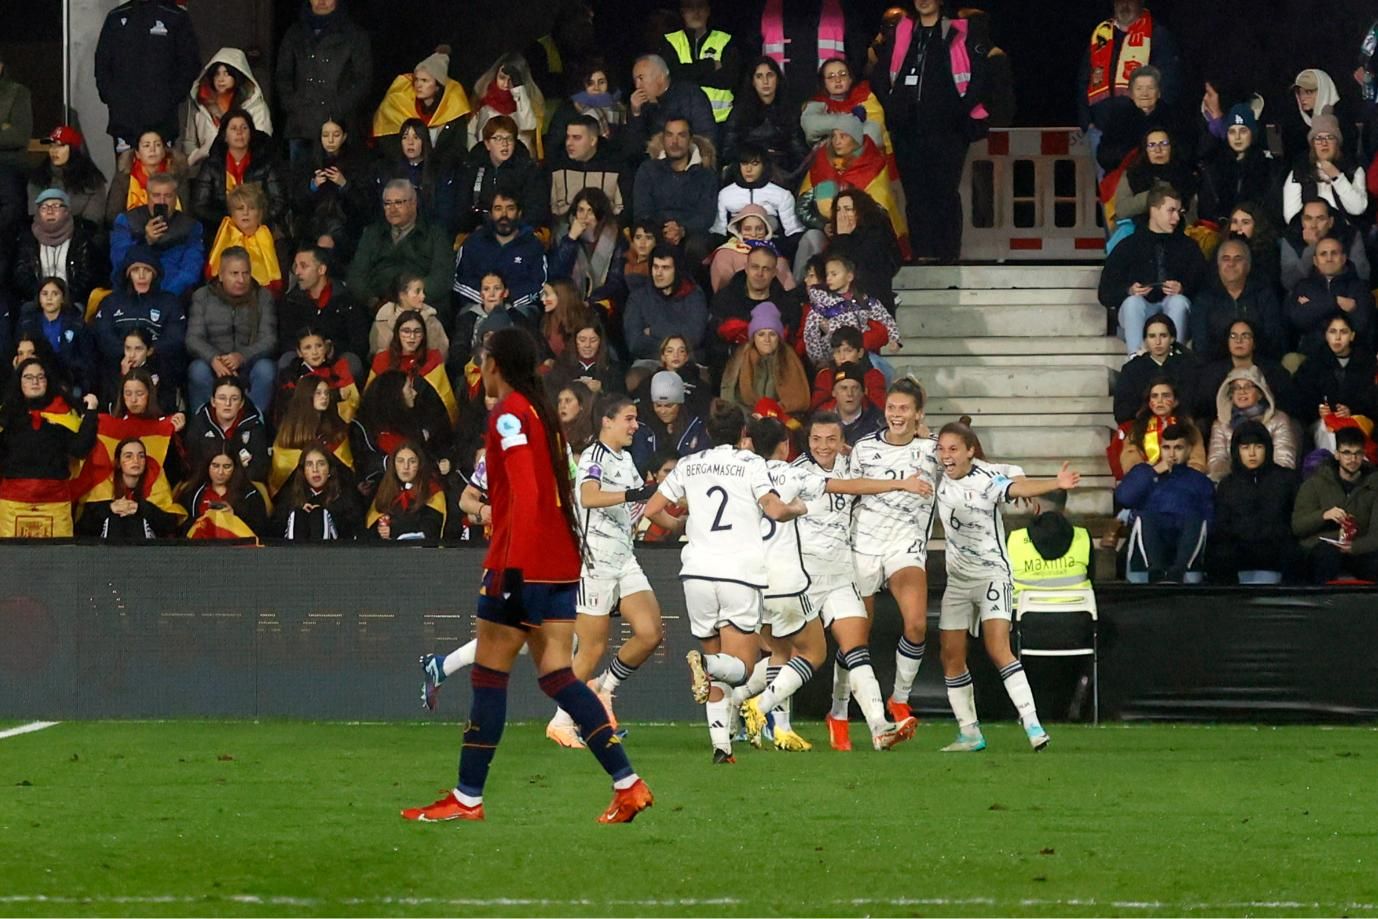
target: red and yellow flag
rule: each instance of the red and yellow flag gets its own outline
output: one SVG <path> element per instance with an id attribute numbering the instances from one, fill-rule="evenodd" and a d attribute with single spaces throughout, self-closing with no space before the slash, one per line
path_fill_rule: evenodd
<path id="1" fill-rule="evenodd" d="M 77 514 L 88 501 L 104 501 L 113 499 L 113 478 L 118 469 L 115 451 L 119 443 L 126 438 L 137 437 L 143 443 L 149 463 L 149 471 L 157 469 L 157 477 L 170 492 L 163 469 L 175 430 L 171 421 L 166 418 L 151 419 L 100 414 L 98 421 L 98 434 L 96 442 L 71 482 L 72 500 L 78 505 Z M 145 478 L 151 482 L 155 477 L 150 475 Z"/>

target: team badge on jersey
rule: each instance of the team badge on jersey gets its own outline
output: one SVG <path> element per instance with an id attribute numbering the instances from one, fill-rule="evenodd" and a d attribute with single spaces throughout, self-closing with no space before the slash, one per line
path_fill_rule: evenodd
<path id="1" fill-rule="evenodd" d="M 506 450 L 516 446 L 525 445 L 528 441 L 522 430 L 521 422 L 516 416 L 510 413 L 505 413 L 496 420 L 496 429 L 501 438 L 500 443 L 502 449 Z"/>

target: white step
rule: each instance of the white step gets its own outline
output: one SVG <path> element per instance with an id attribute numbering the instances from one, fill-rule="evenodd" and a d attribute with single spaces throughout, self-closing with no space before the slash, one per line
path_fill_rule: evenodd
<path id="1" fill-rule="evenodd" d="M 937 306 L 1043 305 L 1100 304 L 1095 291 L 1076 288 L 995 289 L 970 289 L 924 289 L 901 292 L 901 309 Z"/>
<path id="2" fill-rule="evenodd" d="M 997 457 L 1055 458 L 1060 459 L 1094 455 L 1107 447 L 1110 441 L 1110 430 L 1103 426 L 1067 427 L 1030 426 L 1026 427 L 993 427 L 981 429 L 978 433 L 986 454 Z"/>
<path id="3" fill-rule="evenodd" d="M 1028 335 L 1047 337 L 1075 336 L 1080 337 L 1103 335 L 1106 322 L 1106 312 L 1098 303 L 1077 304 L 953 306 L 900 307 L 896 318 L 903 338 L 926 338 L 1017 337 Z"/>
<path id="4" fill-rule="evenodd" d="M 1110 374 L 1104 366 L 1085 366 L 1077 365 L 1042 368 L 1010 367 L 926 367 L 921 360 L 897 355 L 890 359 L 898 375 L 912 372 L 921 381 L 929 395 L 936 397 L 965 396 L 982 396 L 1002 398 L 1024 396 L 1054 401 L 1064 396 L 1104 396 L 1110 392 Z"/>
<path id="5" fill-rule="evenodd" d="M 1025 414 L 985 414 L 973 417 L 972 426 L 977 432 L 992 428 L 1024 427 L 1042 425 L 1065 428 L 1095 427 L 1114 428 L 1113 413 L 1107 410 L 1102 412 L 1067 413 L 1063 414 L 1037 412 Z M 936 415 L 932 410 L 927 410 L 926 419 L 932 427 L 940 426 L 940 422 L 952 419 Z"/>
<path id="6" fill-rule="evenodd" d="M 1118 373 L 1126 361 L 1122 342 L 1119 354 L 1031 355 L 1005 354 L 927 354 L 922 346 L 906 347 L 895 355 L 921 368 L 951 367 L 1025 367 L 1029 368 L 1056 367 L 1065 364 L 1070 356 L 1080 366 L 1102 366 L 1107 371 Z"/>
<path id="7" fill-rule="evenodd" d="M 1051 400 L 1038 396 L 1017 396 L 995 397 L 960 394 L 954 396 L 938 395 L 929 390 L 930 398 L 925 409 L 930 426 L 965 415 L 971 415 L 974 423 L 979 424 L 983 416 L 998 415 L 1048 416 L 1073 415 L 1110 412 L 1113 408 L 1108 388 L 1104 394 L 1089 396 L 1066 396 Z"/>
<path id="8" fill-rule="evenodd" d="M 1094 289 L 1098 286 L 1101 272 L 1100 266 L 1002 266 L 905 267 L 901 269 L 894 280 L 895 290 L 910 290 L 956 288 L 1073 288 Z"/>
<path id="9" fill-rule="evenodd" d="M 985 356 L 1008 355 L 1044 356 L 1063 355 L 1111 355 L 1125 361 L 1125 344 L 1120 338 L 1101 335 L 1080 335 L 1076 336 L 1025 336 L 966 338 L 920 338 L 907 340 L 901 353 L 920 355 L 966 355 Z"/>

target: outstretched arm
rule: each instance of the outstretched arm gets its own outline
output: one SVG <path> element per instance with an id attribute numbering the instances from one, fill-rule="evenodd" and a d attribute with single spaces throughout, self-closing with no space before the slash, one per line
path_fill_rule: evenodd
<path id="1" fill-rule="evenodd" d="M 924 496 L 933 495 L 933 486 L 921 476 L 915 474 L 899 480 L 862 478 L 844 479 L 833 478 L 828 480 L 826 493 L 852 495 L 873 495 L 898 491 L 903 491 Z"/>
<path id="2" fill-rule="evenodd" d="M 1070 468 L 1070 462 L 1064 462 L 1057 477 L 1046 479 L 1021 478 L 1014 481 L 1010 486 L 1007 493 L 1010 497 L 1019 498 L 1036 497 L 1059 490 L 1071 490 L 1079 487 L 1080 473 Z"/>
<path id="3" fill-rule="evenodd" d="M 798 497 L 787 503 L 781 500 L 778 495 L 772 492 L 765 495 L 759 501 L 761 507 L 766 516 L 777 522 L 787 522 L 807 513 L 807 505 Z"/>

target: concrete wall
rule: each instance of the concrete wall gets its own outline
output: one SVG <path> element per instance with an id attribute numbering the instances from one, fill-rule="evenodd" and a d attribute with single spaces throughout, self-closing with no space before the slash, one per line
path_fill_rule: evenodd
<path id="1" fill-rule="evenodd" d="M 114 171 L 113 148 L 106 135 L 107 111 L 96 90 L 94 71 L 95 49 L 106 14 L 118 4 L 119 0 L 67 0 L 69 7 L 69 34 L 71 70 L 69 77 L 71 105 L 83 133 L 87 136 L 92 157 L 108 178 Z"/>

